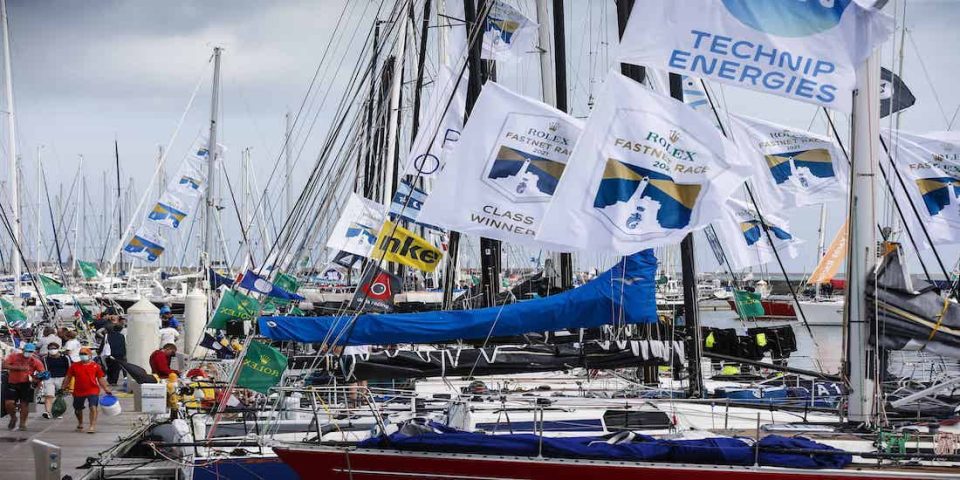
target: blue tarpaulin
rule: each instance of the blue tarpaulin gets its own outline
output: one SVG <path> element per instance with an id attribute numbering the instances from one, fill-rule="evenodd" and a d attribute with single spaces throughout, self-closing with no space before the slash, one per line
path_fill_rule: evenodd
<path id="1" fill-rule="evenodd" d="M 363 314 L 358 316 L 351 330 L 349 316 L 303 317 L 260 317 L 259 324 L 261 333 L 269 339 L 316 343 L 341 337 L 337 344 L 356 345 L 411 343 L 436 343 L 459 339 L 482 339 L 488 336 L 508 336 L 534 332 L 542 332 L 594 327 L 610 324 L 656 323 L 657 319 L 655 295 L 655 275 L 658 262 L 651 249 L 625 257 L 605 273 L 577 288 L 552 296 L 504 306 L 470 310 L 442 311 L 400 314 Z"/>
<path id="2" fill-rule="evenodd" d="M 760 452 L 757 457 L 754 447 L 741 439 L 725 437 L 683 440 L 666 440 L 638 434 L 626 441 L 608 443 L 609 436 L 561 437 L 542 437 L 532 434 L 513 434 L 491 435 L 461 431 L 436 423 L 431 423 L 414 429 L 404 429 L 391 435 L 372 438 L 359 443 L 357 448 L 380 448 L 407 451 L 519 456 L 528 457 L 567 458 L 605 460 L 666 462 L 719 465 L 753 465 L 757 459 L 760 465 L 802 469 L 843 468 L 852 462 L 851 455 L 835 448 L 800 437 L 789 438 L 773 435 L 764 438 L 759 442 Z M 420 431 L 416 435 L 403 432 Z"/>

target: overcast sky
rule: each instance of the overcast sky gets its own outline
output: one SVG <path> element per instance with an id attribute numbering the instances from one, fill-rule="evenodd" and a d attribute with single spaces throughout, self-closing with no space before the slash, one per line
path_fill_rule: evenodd
<path id="1" fill-rule="evenodd" d="M 90 188 L 99 189 L 101 172 L 113 169 L 113 140 L 118 139 L 123 177 L 136 177 L 140 191 L 153 171 L 158 146 L 167 143 L 199 78 L 207 76 L 187 116 L 174 151 L 181 157 L 192 140 L 206 128 L 209 114 L 209 58 L 214 45 L 224 46 L 221 142 L 228 147 L 227 170 L 236 173 L 240 151 L 251 146 L 262 186 L 282 144 L 284 111 L 297 108 L 343 7 L 342 0 L 283 1 L 273 2 L 243 0 L 85 1 L 8 0 L 19 145 L 23 159 L 28 192 L 35 196 L 36 147 L 43 145 L 44 164 L 52 190 L 72 180 L 80 153 L 84 155 Z M 919 101 L 901 117 L 905 131 L 944 130 L 960 104 L 960 91 L 955 87 L 960 63 L 956 53 L 960 44 L 960 0 L 909 0 L 906 17 L 908 31 L 902 75 Z M 591 91 L 595 93 L 608 66 L 616 59 L 614 0 L 567 0 L 568 49 L 572 111 L 584 116 Z M 728 87 L 721 90 L 731 111 L 803 128 L 810 126 L 816 109 L 812 106 Z M 808 240 L 800 258 L 789 263 L 790 271 L 810 270 L 816 242 L 817 208 L 800 209 L 794 217 L 795 234 Z M 536 55 L 531 54 L 520 65 L 503 67 L 503 83 L 529 96 L 539 95 L 539 76 Z M 348 30 L 347 40 L 360 44 L 381 0 L 352 0 L 348 10 L 356 21 Z M 325 125 L 322 120 L 299 159 L 302 169 L 313 163 Z M 828 220 L 831 232 L 841 225 L 843 205 L 835 205 Z M 893 44 L 883 47 L 883 64 L 895 65 Z M 513 0 L 521 9 L 533 15 L 533 0 Z M 955 263 L 957 249 L 946 249 L 948 263 Z M 889 0 L 888 12 L 901 5 L 903 0 Z M 822 119 L 812 124 L 815 131 L 824 132 Z M 714 268 L 703 247 L 705 269 Z M 98 189 L 90 194 L 100 204 Z M 342 92 L 330 91 L 333 100 Z"/>

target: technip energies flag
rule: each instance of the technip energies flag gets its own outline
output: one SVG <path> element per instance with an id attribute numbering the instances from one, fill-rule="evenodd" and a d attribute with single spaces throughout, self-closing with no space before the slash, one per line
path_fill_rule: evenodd
<path id="1" fill-rule="evenodd" d="M 846 199 L 848 188 L 848 176 L 849 164 L 838 147 L 831 139 L 803 131 L 747 117 L 731 115 L 730 127 L 734 138 L 742 154 L 753 164 L 757 201 L 768 209 L 790 208 Z"/>
<path id="2" fill-rule="evenodd" d="M 579 249 L 593 249 L 628 254 L 647 248 L 679 242 L 686 234 L 709 224 L 725 206 L 726 200 L 750 174 L 751 168 L 738 152 L 734 143 L 724 138 L 709 120 L 689 106 L 671 98 L 653 92 L 615 71 L 611 71 L 592 115 L 575 147 L 539 230 L 537 240 Z"/>
<path id="3" fill-rule="evenodd" d="M 956 132 L 937 132 L 920 135 L 892 131 L 884 129 L 881 134 L 896 165 L 888 179 L 901 206 L 910 201 L 922 217 L 918 220 L 908 208 L 906 215 L 914 232 L 920 232 L 920 223 L 924 226 L 936 244 L 960 244 L 960 135 Z M 914 238 L 919 239 L 918 248 L 930 248 L 924 235 L 915 233 Z M 902 177 L 906 190 L 906 197 L 897 176 Z M 889 165 L 889 160 L 883 157 L 882 164 Z"/>
<path id="4" fill-rule="evenodd" d="M 775 259 L 773 248 L 783 256 L 794 258 L 799 254 L 795 246 L 802 242 L 794 237 L 786 220 L 764 212 L 762 220 L 753 205 L 732 198 L 727 200 L 727 205 L 717 220 L 712 223 L 715 233 L 724 247 L 724 252 L 731 268 L 741 270 L 753 266 L 765 264 Z"/>
<path id="5" fill-rule="evenodd" d="M 333 229 L 326 245 L 332 249 L 362 256 L 369 257 L 371 251 L 376 243 L 377 236 L 384 219 L 384 206 L 378 203 L 351 193 L 339 220 Z"/>
<path id="6" fill-rule="evenodd" d="M 892 33 L 893 23 L 889 16 L 851 0 L 636 0 L 620 44 L 620 61 L 658 68 L 807 102 L 849 113 L 852 108 L 852 94 L 856 81 L 856 68 Z"/>
<path id="7" fill-rule="evenodd" d="M 420 221 L 457 231 L 523 244 L 535 244 L 534 238 L 582 128 L 580 121 L 546 104 L 518 95 L 495 83 L 488 81 L 479 97 L 465 128 L 457 150 L 456 162 L 448 166 L 438 178 L 418 217 Z"/>

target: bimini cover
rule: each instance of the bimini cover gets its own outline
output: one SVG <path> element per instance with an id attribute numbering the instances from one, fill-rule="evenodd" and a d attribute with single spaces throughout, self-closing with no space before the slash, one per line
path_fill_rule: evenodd
<path id="1" fill-rule="evenodd" d="M 357 445 L 362 449 L 377 448 L 406 451 L 455 453 L 531 457 L 592 459 L 597 460 L 667 462 L 715 465 L 753 465 L 755 460 L 764 466 L 810 469 L 830 468 L 841 469 L 852 463 L 852 456 L 844 451 L 800 437 L 789 438 L 773 435 L 765 437 L 754 446 L 741 439 L 726 437 L 680 440 L 659 439 L 646 435 L 621 433 L 607 436 L 579 437 L 542 437 L 532 434 L 505 434 L 491 435 L 461 431 L 433 422 L 426 425 L 408 423 L 393 434 L 366 439 Z"/>
<path id="2" fill-rule="evenodd" d="M 651 250 L 646 250 L 623 258 L 616 266 L 580 287 L 552 296 L 504 306 L 470 310 L 442 311 L 400 314 L 362 314 L 356 318 L 355 325 L 351 326 L 351 316 L 301 317 L 260 317 L 259 322 L 261 334 L 271 339 L 315 343 L 330 341 L 339 337 L 337 345 L 366 345 L 406 343 L 437 343 L 459 339 L 482 339 L 490 335 L 495 337 L 615 324 L 655 323 L 657 319 L 655 295 L 655 275 L 658 261 Z"/>

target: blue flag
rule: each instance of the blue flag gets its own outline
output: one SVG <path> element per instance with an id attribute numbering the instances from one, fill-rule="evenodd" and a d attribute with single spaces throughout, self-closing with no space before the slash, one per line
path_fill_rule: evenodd
<path id="1" fill-rule="evenodd" d="M 240 282 L 239 286 L 252 292 L 260 293 L 271 297 L 285 300 L 296 301 L 304 300 L 304 297 L 290 292 L 279 287 L 249 270 L 244 275 Z"/>

